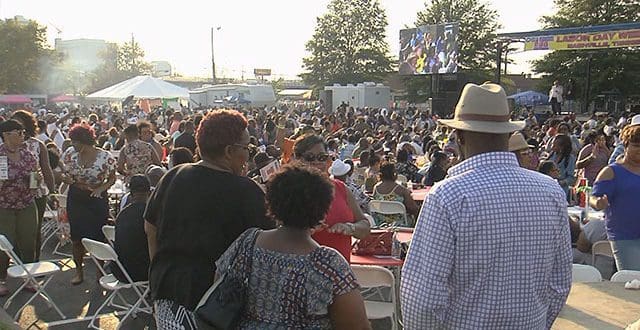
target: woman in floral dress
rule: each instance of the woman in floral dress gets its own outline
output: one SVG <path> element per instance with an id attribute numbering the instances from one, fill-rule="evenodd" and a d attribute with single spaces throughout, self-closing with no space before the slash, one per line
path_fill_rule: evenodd
<path id="1" fill-rule="evenodd" d="M 6 158 L 7 166 L 6 176 L 0 176 L 0 234 L 4 235 L 14 247 L 15 251 L 23 262 L 28 263 L 33 262 L 35 258 L 36 237 L 39 233 L 37 227 L 37 207 L 35 203 L 36 189 L 32 188 L 30 177 L 36 174 L 37 162 L 34 156 L 26 147 L 24 143 L 24 128 L 17 120 L 8 120 L 0 123 L 0 136 L 3 142 L 0 146 L 0 157 Z M 0 253 L 0 296 L 8 295 L 9 291 L 5 283 L 9 261 L 5 253 Z"/>
<path id="2" fill-rule="evenodd" d="M 67 202 L 67 210 L 71 233 L 71 238 L 73 245 L 73 258 L 76 265 L 76 274 L 72 280 L 72 284 L 77 285 L 83 281 L 83 257 L 86 252 L 81 242 L 82 237 L 100 241 L 106 240 L 101 229 L 107 222 L 109 211 L 107 190 L 116 181 L 116 160 L 109 152 L 95 147 L 95 134 L 92 128 L 84 124 L 77 124 L 70 129 L 69 134 L 73 147 L 66 150 L 61 157 L 63 170 L 63 182 L 70 185 Z"/>

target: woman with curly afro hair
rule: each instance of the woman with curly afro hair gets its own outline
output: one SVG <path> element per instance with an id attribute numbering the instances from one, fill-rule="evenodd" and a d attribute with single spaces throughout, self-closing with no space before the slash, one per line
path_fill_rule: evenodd
<path id="1" fill-rule="evenodd" d="M 248 277 L 247 304 L 238 328 L 245 329 L 289 328 L 294 329 L 370 329 L 363 302 L 355 276 L 345 258 L 335 249 L 318 244 L 311 236 L 312 230 L 320 225 L 327 213 L 333 200 L 334 184 L 325 174 L 314 168 L 298 163 L 293 163 L 285 166 L 266 183 L 266 200 L 269 213 L 279 224 L 277 229 L 264 231 L 254 228 L 246 230 L 217 261 L 217 275 Z"/>

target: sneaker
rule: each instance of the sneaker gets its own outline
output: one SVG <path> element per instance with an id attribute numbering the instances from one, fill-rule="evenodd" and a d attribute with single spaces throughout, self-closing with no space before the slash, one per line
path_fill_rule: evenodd
<path id="1" fill-rule="evenodd" d="M 7 296 L 10 292 L 6 285 L 6 282 L 2 281 L 0 283 L 0 297 L 2 297 Z"/>

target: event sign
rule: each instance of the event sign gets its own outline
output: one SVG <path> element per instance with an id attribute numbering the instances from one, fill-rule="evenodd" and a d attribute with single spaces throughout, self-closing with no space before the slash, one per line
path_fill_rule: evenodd
<path id="1" fill-rule="evenodd" d="M 449 23 L 451 24 L 428 25 L 420 26 L 415 28 L 400 30 L 399 75 L 424 75 L 433 74 L 456 73 L 458 69 L 458 43 L 459 23 Z"/>
<path id="2" fill-rule="evenodd" d="M 578 50 L 599 49 L 610 48 L 633 47 L 640 46 L 640 29 L 630 29 L 632 30 L 607 31 L 592 33 L 583 33 L 565 34 L 550 36 L 538 36 L 525 38 L 525 50 Z"/>
<path id="3" fill-rule="evenodd" d="M 259 76 L 270 76 L 271 74 L 271 69 L 266 69 L 254 68 L 254 75 Z"/>

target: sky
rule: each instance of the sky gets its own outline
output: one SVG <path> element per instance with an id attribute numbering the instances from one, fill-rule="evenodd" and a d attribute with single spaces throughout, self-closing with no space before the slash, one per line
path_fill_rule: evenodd
<path id="1" fill-rule="evenodd" d="M 146 61 L 161 60 L 171 62 L 174 71 L 186 76 L 211 77 L 211 27 L 217 28 L 214 33 L 214 49 L 217 77 L 253 77 L 253 68 L 267 68 L 272 70 L 273 78 L 294 79 L 302 70 L 302 58 L 307 56 L 304 46 L 313 34 L 317 17 L 324 13 L 329 0 L 212 0 L 208 1 L 184 0 L 179 1 L 121 0 L 97 1 L 75 0 L 0 0 L 0 18 L 10 18 L 19 15 L 35 20 L 47 27 L 49 44 L 53 45 L 56 36 L 65 40 L 80 38 L 100 39 L 121 43 L 131 40 L 132 36 L 146 52 Z M 488 0 L 490 6 L 498 11 L 499 21 L 503 27 L 499 32 L 516 32 L 540 29 L 539 17 L 554 13 L 553 0 Z M 386 36 L 393 55 L 398 53 L 398 30 L 415 25 L 416 13 L 424 8 L 426 0 L 380 0 L 387 13 L 388 27 Z M 527 52 L 512 55 L 517 64 L 509 66 L 509 73 L 530 72 L 529 61 L 545 54 L 540 52 Z"/>

